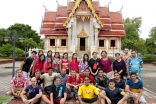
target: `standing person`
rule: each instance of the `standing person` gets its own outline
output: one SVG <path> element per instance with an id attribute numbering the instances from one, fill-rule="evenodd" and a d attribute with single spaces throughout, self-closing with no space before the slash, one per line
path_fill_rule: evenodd
<path id="1" fill-rule="evenodd" d="M 143 65 L 143 61 L 141 57 L 137 56 L 137 54 L 135 50 L 132 50 L 131 52 L 131 56 L 127 61 L 128 73 L 127 71 L 128 77 L 129 78 L 130 78 L 130 74 L 133 72 L 135 72 L 140 79 L 141 79 L 141 74 Z"/>
<path id="2" fill-rule="evenodd" d="M 126 62 L 125 64 L 124 60 L 121 59 L 120 54 L 121 53 L 116 53 L 115 55 L 116 59 L 113 63 L 113 70 L 114 72 L 118 72 L 123 80 L 124 79 L 126 78 Z"/>
<path id="3" fill-rule="evenodd" d="M 39 59 L 39 56 L 42 54 L 44 54 L 43 50 L 39 50 L 38 53 L 38 57 L 37 55 L 34 57 L 34 61 L 35 60 Z M 44 55 L 44 57 L 45 57 L 45 56 Z"/>
<path id="4" fill-rule="evenodd" d="M 59 73 L 61 74 L 57 76 L 59 77 L 61 81 L 61 85 L 67 86 L 66 85 L 66 83 L 68 79 L 68 74 L 66 74 L 66 69 L 61 69 L 63 70 Z"/>
<path id="5" fill-rule="evenodd" d="M 89 77 L 86 76 L 84 79 L 84 85 L 80 86 L 78 92 L 78 96 L 80 103 L 81 104 L 89 104 L 87 103 L 92 104 L 98 104 L 98 99 L 100 99 L 99 92 L 95 86 L 89 83 L 90 81 Z"/>
<path id="6" fill-rule="evenodd" d="M 124 55 L 123 53 L 122 58 L 125 62 L 126 63 L 128 62 L 126 61 L 130 58 L 130 54 L 128 53 L 129 49 L 127 48 L 124 49 Z"/>
<path id="7" fill-rule="evenodd" d="M 36 57 L 37 52 L 36 51 L 32 51 L 31 54 L 32 55 L 27 57 L 27 59 L 26 57 L 22 63 L 21 62 L 20 68 L 22 71 L 23 77 L 24 75 L 27 79 L 28 77 L 28 73 L 30 70 L 30 68 L 34 59 L 35 55 Z"/>
<path id="8" fill-rule="evenodd" d="M 123 92 L 120 88 L 116 88 L 115 85 L 114 80 L 112 79 L 110 79 L 108 83 L 109 86 L 105 89 L 106 96 L 104 95 L 105 96 L 101 95 L 101 97 L 105 98 L 108 104 L 127 104 L 127 100 L 128 96 L 125 92 L 124 94 L 124 90 Z M 120 96 L 121 95 L 124 97 L 120 98 Z"/>
<path id="9" fill-rule="evenodd" d="M 54 72 L 59 73 L 60 73 L 59 65 L 60 63 L 60 53 L 59 52 L 55 52 L 53 61 L 54 65 Z"/>
<path id="10" fill-rule="evenodd" d="M 126 87 L 124 80 L 123 81 L 120 77 L 120 75 L 117 71 L 116 73 L 115 71 L 114 76 L 115 87 L 119 88 L 123 91 L 125 91 L 125 85 Z"/>
<path id="11" fill-rule="evenodd" d="M 69 74 L 69 69 L 70 63 L 68 59 L 68 53 L 66 51 L 64 54 L 63 52 L 62 60 L 61 60 L 59 65 L 61 66 L 59 68 L 60 70 L 64 68 L 66 69 L 66 73 Z"/>
<path id="12" fill-rule="evenodd" d="M 12 95 L 15 97 L 20 97 L 21 92 L 26 88 L 27 84 L 27 78 L 23 76 L 22 77 L 22 72 L 20 69 L 16 70 L 16 76 L 13 77 L 11 81 L 11 93 L 10 91 L 8 92 L 7 93 L 7 94 Z"/>
<path id="13" fill-rule="evenodd" d="M 82 77 L 82 82 L 84 82 L 84 80 L 85 76 L 89 77 L 90 81 L 90 83 L 94 84 L 92 83 L 94 83 L 94 78 L 91 74 L 90 76 L 90 71 L 88 67 L 86 70 L 85 68 L 85 73 L 84 74 L 80 74 L 81 79 Z"/>
<path id="14" fill-rule="evenodd" d="M 127 81 L 126 86 L 126 90 L 129 94 L 129 97 L 133 97 L 134 101 L 135 104 L 147 104 L 147 103 L 145 99 L 142 94 L 143 94 L 143 84 L 141 80 L 137 79 L 137 74 L 134 72 L 132 72 L 131 75 L 131 79 Z"/>
<path id="15" fill-rule="evenodd" d="M 105 74 L 104 76 L 104 73 L 103 69 L 99 69 L 98 74 L 99 75 L 95 76 L 95 80 L 94 84 L 98 89 L 99 87 L 100 91 L 104 90 L 107 86 L 108 88 L 108 82 L 109 80 Z"/>
<path id="16" fill-rule="evenodd" d="M 39 70 L 41 72 L 42 69 L 44 64 L 44 54 L 40 54 L 42 55 L 39 55 L 39 58 L 35 60 L 34 60 L 32 68 L 32 72 L 31 77 L 35 75 L 33 74 L 37 71 L 35 70 Z"/>
<path id="17" fill-rule="evenodd" d="M 46 63 L 45 61 L 41 72 L 43 73 L 41 74 L 46 73 L 48 72 L 48 68 L 51 68 L 49 67 L 54 68 L 54 64 L 51 57 L 48 57 Z"/>
<path id="18" fill-rule="evenodd" d="M 88 63 L 90 68 L 90 71 L 92 76 L 96 76 L 98 72 L 98 70 L 100 66 L 100 60 L 101 59 L 97 58 L 97 52 L 93 52 L 92 55 L 94 57 L 90 59 Z"/>
<path id="19" fill-rule="evenodd" d="M 77 55 L 77 53 L 73 53 L 72 58 L 72 60 L 70 62 L 70 70 L 75 70 L 77 74 L 78 72 L 79 74 L 79 69 L 80 71 L 79 66 L 79 60 L 77 60 L 78 53 Z"/>
<path id="20" fill-rule="evenodd" d="M 78 89 L 82 82 L 80 77 L 76 75 L 76 71 L 75 70 L 71 70 L 71 76 L 68 76 L 67 84 L 67 88 L 69 96 L 70 96 L 72 90 L 74 93 L 74 97 L 76 101 L 76 103 L 79 103 L 78 98 L 78 94 L 77 96 Z"/>
<path id="21" fill-rule="evenodd" d="M 81 60 L 79 64 L 80 68 L 80 74 L 84 74 L 86 68 L 87 69 L 89 67 L 88 63 L 89 59 L 89 55 L 85 53 L 83 56 L 83 60 Z"/>
<path id="22" fill-rule="evenodd" d="M 42 90 L 41 86 L 40 86 L 36 84 L 37 82 L 35 77 L 31 78 L 31 85 L 27 86 L 26 88 L 21 94 L 22 101 L 26 104 L 40 104 L 42 94 Z"/>
<path id="23" fill-rule="evenodd" d="M 61 81 L 59 77 L 55 77 L 54 79 L 54 83 L 51 87 L 50 90 L 50 94 L 51 104 L 65 104 L 65 103 L 67 96 L 66 89 L 64 85 L 61 85 L 60 81 L 61 83 Z"/>
<path id="24" fill-rule="evenodd" d="M 112 79 L 113 77 L 113 72 L 111 66 L 112 62 L 110 58 L 108 57 L 107 56 L 107 52 L 106 51 L 102 51 L 101 53 L 101 57 L 103 58 L 100 59 L 101 67 L 104 71 L 104 72 L 109 79 Z"/>
<path id="25" fill-rule="evenodd" d="M 52 56 L 52 51 L 50 49 L 47 53 L 47 56 L 45 56 L 45 61 L 46 61 L 48 57 L 54 58 Z"/>

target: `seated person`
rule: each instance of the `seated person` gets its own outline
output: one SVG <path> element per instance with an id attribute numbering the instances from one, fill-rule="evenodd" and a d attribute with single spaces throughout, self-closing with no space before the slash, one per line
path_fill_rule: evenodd
<path id="1" fill-rule="evenodd" d="M 126 91 L 128 92 L 129 96 L 129 97 L 133 97 L 135 104 L 139 104 L 137 103 L 142 104 L 147 104 L 146 100 L 145 99 L 142 94 L 143 94 L 143 84 L 141 80 L 137 79 L 137 74 L 134 72 L 132 72 L 130 76 L 131 76 L 131 79 L 127 81 L 126 86 Z"/>
<path id="2" fill-rule="evenodd" d="M 68 96 L 69 94 L 68 98 L 71 94 L 71 91 L 75 92 L 74 93 L 74 98 L 76 99 L 76 103 L 79 103 L 78 98 L 77 91 L 78 93 L 78 88 L 81 84 L 82 82 L 80 77 L 76 75 L 76 71 L 75 70 L 71 70 L 70 74 L 71 72 L 71 76 L 68 76 L 67 85 Z"/>
<path id="3" fill-rule="evenodd" d="M 98 71 L 98 75 L 96 77 L 95 75 L 95 80 L 94 84 L 98 89 L 99 87 L 100 91 L 106 89 L 104 88 L 108 87 L 108 82 L 109 80 L 105 74 L 104 76 L 104 73 L 103 69 L 99 69 Z"/>
<path id="4" fill-rule="evenodd" d="M 50 95 L 50 87 L 53 83 L 53 81 L 54 77 L 58 75 L 58 73 L 53 72 L 53 68 L 51 67 L 48 68 L 48 73 L 45 73 L 40 77 L 44 79 L 44 90 L 49 97 Z"/>
<path id="5" fill-rule="evenodd" d="M 34 78 L 35 77 L 37 80 L 37 84 L 41 86 L 43 90 L 43 78 L 41 78 L 41 72 L 38 70 L 36 70 Z"/>
<path id="6" fill-rule="evenodd" d="M 91 74 L 90 76 L 90 71 L 88 67 L 87 70 L 86 68 L 84 74 L 81 74 L 80 77 L 82 78 L 82 82 L 85 82 L 83 81 L 85 76 L 89 77 L 90 81 L 90 83 L 94 83 L 94 78 Z"/>
<path id="7" fill-rule="evenodd" d="M 22 76 L 22 72 L 19 68 L 17 71 L 16 69 L 16 76 L 12 78 L 11 83 L 11 93 L 9 90 L 9 94 L 14 96 L 15 97 L 20 97 L 20 93 L 26 88 L 27 84 L 28 84 L 27 79 L 26 77 Z"/>
<path id="8" fill-rule="evenodd" d="M 115 87 L 117 87 L 124 91 L 125 91 L 125 85 L 126 87 L 124 80 L 120 78 L 120 74 L 117 72 L 115 72 L 114 75 Z"/>
<path id="9" fill-rule="evenodd" d="M 108 104 L 127 104 L 127 101 L 128 95 L 119 88 L 116 88 L 115 85 L 114 79 L 110 79 L 108 83 L 109 86 L 106 88 L 104 89 L 106 90 L 104 90 L 106 94 L 105 97 L 103 97 L 102 95 L 100 96 L 104 98 L 105 98 Z M 120 99 L 120 95 L 123 95 L 122 99 L 121 97 Z M 106 102 L 104 101 L 103 101 L 104 103 Z"/>
<path id="10" fill-rule="evenodd" d="M 89 83 L 90 81 L 89 77 L 85 76 L 84 79 L 84 85 L 80 86 L 78 92 L 78 96 L 80 103 L 81 104 L 98 104 L 98 99 L 100 99 L 99 92 L 95 86 Z"/>
<path id="11" fill-rule="evenodd" d="M 61 85 L 67 86 L 66 85 L 66 83 L 68 78 L 68 74 L 66 74 L 66 69 L 64 68 L 60 71 L 60 75 L 57 76 L 61 79 Z"/>
<path id="12" fill-rule="evenodd" d="M 40 104 L 42 94 L 42 90 L 41 86 L 40 86 L 36 84 L 37 82 L 36 78 L 34 77 L 32 77 L 31 80 L 31 85 L 27 86 L 26 88 L 21 94 L 22 101 L 26 104 Z"/>

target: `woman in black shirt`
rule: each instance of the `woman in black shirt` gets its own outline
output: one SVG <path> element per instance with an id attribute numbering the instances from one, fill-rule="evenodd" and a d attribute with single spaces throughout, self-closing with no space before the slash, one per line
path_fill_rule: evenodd
<path id="1" fill-rule="evenodd" d="M 96 76 L 98 72 L 98 70 L 100 67 L 100 60 L 101 59 L 97 58 L 97 52 L 93 52 L 92 54 L 93 58 L 90 59 L 88 63 L 90 68 L 90 71 L 92 76 Z"/>
<path id="2" fill-rule="evenodd" d="M 120 54 L 121 53 L 116 53 L 115 55 L 116 59 L 113 63 L 113 70 L 114 72 L 118 72 L 121 76 L 121 79 L 123 79 L 123 76 L 126 76 L 126 65 L 124 61 L 124 60 L 121 59 Z"/>

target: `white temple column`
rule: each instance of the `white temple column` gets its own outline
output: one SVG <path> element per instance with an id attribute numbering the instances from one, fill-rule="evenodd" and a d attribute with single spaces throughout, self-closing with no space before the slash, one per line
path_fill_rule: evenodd
<path id="1" fill-rule="evenodd" d="M 90 41 L 89 42 L 90 46 L 94 46 L 94 42 L 93 35 L 94 37 L 93 30 L 93 18 L 90 18 L 90 32 L 89 39 Z"/>
<path id="2" fill-rule="evenodd" d="M 49 47 L 47 36 L 45 39 L 44 50 L 48 50 L 48 46 Z"/>
<path id="3" fill-rule="evenodd" d="M 106 39 L 106 51 L 108 51 L 109 45 L 109 41 L 110 40 Z"/>
<path id="4" fill-rule="evenodd" d="M 98 41 L 98 34 L 99 32 L 97 28 L 95 30 L 95 51 L 97 51 L 98 47 L 98 43 L 97 45 Z"/>
<path id="5" fill-rule="evenodd" d="M 72 25 L 72 30 L 73 28 L 72 35 L 72 46 L 75 46 L 77 41 L 76 38 L 76 17 L 73 17 L 74 21 Z"/>
<path id="6" fill-rule="evenodd" d="M 71 28 L 69 28 L 68 31 L 68 51 L 70 51 L 72 42 L 71 39 Z"/>

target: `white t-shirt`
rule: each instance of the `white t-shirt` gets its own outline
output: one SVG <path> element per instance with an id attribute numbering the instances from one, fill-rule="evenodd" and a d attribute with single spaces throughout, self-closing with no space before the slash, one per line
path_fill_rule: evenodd
<path id="1" fill-rule="evenodd" d="M 54 77 L 58 75 L 58 73 L 54 73 L 54 71 L 50 77 L 48 73 L 43 74 L 44 82 L 44 87 L 45 87 L 49 86 L 53 84 Z"/>

